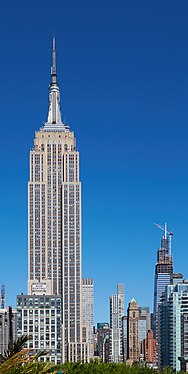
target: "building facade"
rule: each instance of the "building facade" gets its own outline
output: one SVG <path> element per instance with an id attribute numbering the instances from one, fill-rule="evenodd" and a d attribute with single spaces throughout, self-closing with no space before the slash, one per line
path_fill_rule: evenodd
<path id="1" fill-rule="evenodd" d="M 145 338 L 143 343 L 144 349 L 144 360 L 147 364 L 149 366 L 154 368 L 155 366 L 156 368 L 157 359 L 156 342 L 156 338 L 155 340 L 153 336 L 153 332 L 152 330 L 148 330 L 147 333 L 146 338 Z"/>
<path id="2" fill-rule="evenodd" d="M 150 308 L 148 307 L 142 306 L 144 307 L 140 306 L 139 309 L 139 313 L 140 317 L 145 317 L 146 319 L 146 331 L 151 330 L 151 317 Z"/>
<path id="3" fill-rule="evenodd" d="M 139 322 L 140 340 L 140 354 L 142 359 L 144 359 L 144 340 L 146 339 L 148 330 L 151 330 L 151 316 L 149 307 L 141 307 L 143 306 L 139 307 Z"/>
<path id="4" fill-rule="evenodd" d="M 127 316 L 123 316 L 122 319 L 122 336 L 123 352 L 123 360 L 125 363 L 128 357 L 127 354 Z"/>
<path id="5" fill-rule="evenodd" d="M 177 372 L 181 370 L 181 365 L 180 358 L 187 359 L 188 351 L 188 284 L 187 280 L 182 282 L 167 286 L 160 306 L 159 323 L 160 339 L 159 343 L 161 348 L 160 353 L 159 361 L 160 367 L 166 366 L 170 366 L 172 370 Z"/>
<path id="6" fill-rule="evenodd" d="M 44 350 L 48 352 L 48 354 L 44 356 L 40 357 L 40 361 L 44 361 L 45 362 L 49 361 L 58 364 L 62 362 L 62 315 L 61 296 L 55 295 L 50 296 L 48 295 L 17 295 L 17 329 L 18 337 L 23 334 L 30 335 L 31 339 L 27 342 L 27 346 L 37 354 L 38 353 Z"/>
<path id="7" fill-rule="evenodd" d="M 82 220 L 81 197 L 81 185 L 79 171 L 79 153 L 76 147 L 76 140 L 73 131 L 62 121 L 60 107 L 60 91 L 56 71 L 56 58 L 55 37 L 53 43 L 51 77 L 51 82 L 49 86 L 49 108 L 47 121 L 40 130 L 35 132 L 34 146 L 30 153 L 30 174 L 28 186 L 28 296 L 61 297 L 62 349 L 62 362 L 80 360 L 84 362 L 88 360 L 88 346 L 86 329 L 82 324 Z"/>
<path id="8" fill-rule="evenodd" d="M 117 294 L 115 295 L 111 295 L 110 298 L 110 361 L 113 362 L 123 362 L 123 345 L 122 322 L 122 318 L 124 314 L 124 285 L 122 284 L 118 284 L 117 289 Z"/>
<path id="9" fill-rule="evenodd" d="M 146 340 L 147 330 L 147 323 L 146 316 L 139 316 L 139 332 L 140 348 L 140 355 L 143 360 L 144 354 L 144 350 L 143 343 L 145 338 Z"/>
<path id="10" fill-rule="evenodd" d="M 167 230 L 166 224 L 165 223 L 164 230 L 164 235 L 162 238 L 161 242 L 161 246 L 158 250 L 157 255 L 157 261 L 155 267 L 155 271 L 154 292 L 154 296 L 153 319 L 153 324 L 154 338 L 155 336 L 158 342 L 158 308 L 160 304 L 161 300 L 162 293 L 165 291 L 165 287 L 169 284 L 171 283 L 171 279 L 173 272 L 173 258 L 171 252 L 171 237 L 172 233 L 168 233 Z"/>
<path id="11" fill-rule="evenodd" d="M 109 323 L 105 322 L 100 322 L 102 323 L 97 323 L 97 351 L 96 353 L 99 358 L 100 356 L 101 361 L 104 362 L 109 362 L 110 352 L 110 328 Z"/>
<path id="12" fill-rule="evenodd" d="M 7 351 L 11 344 L 16 340 L 17 336 L 17 311 L 15 310 L 10 307 L 8 308 L 4 308 L 0 309 L 0 355 L 4 355 L 5 351 Z"/>
<path id="13" fill-rule="evenodd" d="M 93 279 L 87 278 L 83 278 L 82 281 L 82 323 L 83 327 L 85 326 L 87 331 L 88 351 L 88 355 L 91 359 L 94 355 L 94 313 L 94 286 Z"/>
<path id="14" fill-rule="evenodd" d="M 139 362 L 140 358 L 140 331 L 139 310 L 138 305 L 135 299 L 132 299 L 130 303 L 129 304 L 127 311 L 127 358 L 133 362 Z"/>

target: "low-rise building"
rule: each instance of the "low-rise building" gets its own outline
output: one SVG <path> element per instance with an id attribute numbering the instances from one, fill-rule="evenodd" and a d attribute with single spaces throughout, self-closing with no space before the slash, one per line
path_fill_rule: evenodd
<path id="1" fill-rule="evenodd" d="M 48 352 L 48 354 L 39 358 L 42 361 L 48 361 L 53 362 L 58 364 L 62 362 L 62 327 L 61 304 L 61 297 L 57 295 L 17 295 L 17 331 L 18 337 L 23 334 L 27 334 L 31 336 L 31 338 L 27 343 L 27 347 L 32 349 L 35 354 L 39 352 L 44 350 Z"/>

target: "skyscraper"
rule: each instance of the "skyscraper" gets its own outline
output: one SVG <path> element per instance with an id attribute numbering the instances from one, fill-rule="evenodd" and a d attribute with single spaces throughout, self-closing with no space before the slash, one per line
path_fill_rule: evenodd
<path id="1" fill-rule="evenodd" d="M 56 71 L 56 58 L 55 37 L 53 43 L 51 77 L 51 82 L 49 86 L 49 106 L 47 122 L 40 130 L 35 132 L 34 146 L 30 153 L 30 177 L 28 185 L 28 295 L 59 295 L 62 299 L 62 361 L 75 361 L 79 360 L 86 361 L 88 345 L 86 339 L 82 340 L 82 242 L 81 201 L 81 184 L 79 174 L 79 153 L 76 148 L 76 140 L 73 131 L 62 121 L 60 107 L 60 91 Z"/>
<path id="2" fill-rule="evenodd" d="M 110 361 L 113 362 L 122 362 L 123 360 L 123 341 L 122 336 L 123 338 L 122 329 L 122 318 L 124 315 L 124 284 L 118 284 L 117 289 L 117 294 L 115 295 L 111 295 L 110 298 Z"/>
<path id="3" fill-rule="evenodd" d="M 93 279 L 87 278 L 83 278 L 82 281 L 82 324 L 84 328 L 85 326 L 87 330 L 88 344 L 89 351 L 88 352 L 89 358 L 94 356 L 94 312 L 93 314 L 94 306 L 94 292 L 93 287 L 94 289 Z"/>
<path id="4" fill-rule="evenodd" d="M 138 305 L 135 299 L 132 299 L 130 303 L 129 304 L 127 311 L 127 351 L 128 359 L 132 360 L 134 362 L 138 362 L 140 358 L 140 341 L 139 320 L 139 310 Z"/>
<path id="5" fill-rule="evenodd" d="M 122 335 L 123 351 L 123 361 L 126 362 L 127 358 L 127 316 L 123 316 L 122 319 Z"/>
<path id="6" fill-rule="evenodd" d="M 166 291 L 165 290 L 166 285 L 170 284 L 172 275 L 173 273 L 173 258 L 171 252 L 171 237 L 172 233 L 167 232 L 167 229 L 166 222 L 164 228 L 160 226 L 160 228 L 164 229 L 164 235 L 161 240 L 161 246 L 158 250 L 157 255 L 157 262 L 155 266 L 155 273 L 154 292 L 154 296 L 153 319 L 153 325 L 154 335 L 157 340 L 157 325 L 158 311 L 158 307 L 161 301 L 162 292 Z"/>
<path id="7" fill-rule="evenodd" d="M 188 355 L 188 281 L 179 281 L 179 283 L 175 282 L 175 284 L 169 285 L 167 286 L 163 296 L 163 299 L 160 305 L 159 312 L 159 327 L 160 335 L 159 333 L 160 354 L 159 361 L 160 367 L 166 366 L 170 366 L 173 371 L 176 372 L 181 370 L 181 364 L 179 358 L 187 361 Z"/>

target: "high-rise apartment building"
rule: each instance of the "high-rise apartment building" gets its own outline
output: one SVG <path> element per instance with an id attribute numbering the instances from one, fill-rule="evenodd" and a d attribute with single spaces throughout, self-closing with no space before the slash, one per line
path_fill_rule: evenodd
<path id="1" fill-rule="evenodd" d="M 124 316 L 124 284 L 122 283 L 118 283 L 117 288 L 117 294 L 120 300 L 119 307 L 119 312 L 122 317 Z"/>
<path id="2" fill-rule="evenodd" d="M 117 294 L 115 295 L 111 295 L 110 298 L 110 361 L 113 362 L 122 362 L 123 360 L 123 355 L 122 324 L 122 318 L 124 315 L 124 285 L 122 284 L 118 284 L 117 289 Z"/>
<path id="3" fill-rule="evenodd" d="M 168 233 L 166 224 L 165 223 L 164 230 L 164 235 L 162 238 L 161 242 L 161 246 L 158 250 L 157 255 L 157 262 L 155 266 L 155 273 L 154 292 L 154 296 L 153 319 L 153 325 L 154 335 L 158 341 L 157 321 L 158 319 L 158 308 L 161 301 L 162 292 L 166 291 L 165 290 L 166 285 L 170 284 L 171 283 L 171 279 L 173 272 L 173 258 L 171 252 L 171 237 L 172 233 Z"/>
<path id="4" fill-rule="evenodd" d="M 173 371 L 176 372 L 181 370 L 180 358 L 185 361 L 187 360 L 188 356 L 188 281 L 181 281 L 183 282 L 176 283 L 172 285 L 167 286 L 161 303 L 159 309 L 159 338 L 160 352 L 159 363 L 160 367 L 166 366 L 170 366 Z"/>
<path id="5" fill-rule="evenodd" d="M 55 38 L 53 38 L 53 44 L 51 78 L 51 82 L 49 86 L 49 108 L 47 121 L 41 129 L 35 132 L 34 146 L 30 153 L 30 176 L 28 186 L 28 295 L 56 295 L 62 297 L 62 361 L 88 361 L 88 347 L 85 328 L 82 328 L 82 236 L 81 185 L 79 171 L 79 153 L 76 148 L 76 140 L 73 131 L 62 121 L 60 107 L 60 91 L 56 71 L 56 57 Z"/>
<path id="6" fill-rule="evenodd" d="M 89 349 L 88 354 L 89 358 L 92 358 L 94 355 L 94 316 L 93 312 L 94 308 L 94 286 L 93 279 L 87 278 L 83 278 L 82 281 L 82 324 L 84 328 L 85 326 L 87 331 L 88 349 Z"/>
<path id="7" fill-rule="evenodd" d="M 140 339 L 139 318 L 139 310 L 138 305 L 135 299 L 132 299 L 130 303 L 129 304 L 127 311 L 127 353 L 128 359 L 134 362 L 138 362 L 140 359 Z"/>
<path id="8" fill-rule="evenodd" d="M 127 316 L 123 316 L 122 319 L 122 336 L 123 352 L 123 361 L 126 362 L 127 358 Z"/>

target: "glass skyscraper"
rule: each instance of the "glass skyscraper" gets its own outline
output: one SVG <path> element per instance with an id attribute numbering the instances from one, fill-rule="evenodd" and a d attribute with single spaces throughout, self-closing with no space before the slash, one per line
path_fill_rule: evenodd
<path id="1" fill-rule="evenodd" d="M 173 371 L 176 372 L 181 370 L 181 364 L 179 358 L 188 359 L 188 283 L 186 280 L 172 285 L 167 285 L 159 310 L 159 338 L 160 350 L 159 361 L 160 367 L 166 366 L 170 366 Z"/>

